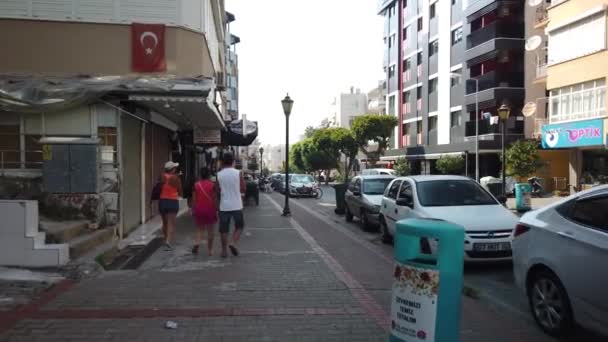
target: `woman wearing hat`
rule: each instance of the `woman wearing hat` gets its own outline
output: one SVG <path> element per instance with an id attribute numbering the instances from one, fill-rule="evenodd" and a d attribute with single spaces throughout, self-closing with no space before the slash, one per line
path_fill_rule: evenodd
<path id="1" fill-rule="evenodd" d="M 181 180 L 177 174 L 177 170 L 179 164 L 169 160 L 165 165 L 165 172 L 162 177 L 162 186 L 159 198 L 159 211 L 161 215 L 163 223 L 163 231 L 165 239 L 165 245 L 167 249 L 171 249 L 171 243 L 176 226 L 176 217 L 179 210 L 179 199 L 183 194 Z"/>

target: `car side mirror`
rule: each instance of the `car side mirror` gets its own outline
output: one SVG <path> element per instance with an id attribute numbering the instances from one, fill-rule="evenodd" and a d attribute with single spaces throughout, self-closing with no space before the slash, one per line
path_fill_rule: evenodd
<path id="1" fill-rule="evenodd" d="M 497 200 L 503 205 L 505 205 L 507 202 L 507 197 L 503 195 L 501 195 L 497 197 Z"/>
<path id="2" fill-rule="evenodd" d="M 396 201 L 396 205 L 398 206 L 402 206 L 406 207 L 413 208 L 413 202 L 411 198 L 398 198 Z"/>

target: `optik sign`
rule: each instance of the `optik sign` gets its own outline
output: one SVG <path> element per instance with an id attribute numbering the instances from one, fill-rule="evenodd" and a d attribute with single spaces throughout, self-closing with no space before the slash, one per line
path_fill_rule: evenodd
<path id="1" fill-rule="evenodd" d="M 590 120 L 566 123 L 545 125 L 542 130 L 542 144 L 543 148 L 562 148 L 600 145 L 604 144 L 604 119 L 598 119 L 596 120 Z"/>

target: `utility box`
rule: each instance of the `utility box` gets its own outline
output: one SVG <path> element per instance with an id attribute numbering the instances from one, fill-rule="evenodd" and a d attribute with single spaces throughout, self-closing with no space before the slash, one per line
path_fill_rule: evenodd
<path id="1" fill-rule="evenodd" d="M 43 185 L 46 192 L 53 193 L 96 193 L 98 190 L 98 139 L 58 138 L 44 138 L 40 141 L 43 146 Z"/>

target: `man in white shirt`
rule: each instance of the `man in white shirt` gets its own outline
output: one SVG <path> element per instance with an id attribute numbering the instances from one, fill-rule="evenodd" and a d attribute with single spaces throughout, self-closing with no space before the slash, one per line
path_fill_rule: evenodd
<path id="1" fill-rule="evenodd" d="M 223 156 L 223 169 L 217 175 L 217 179 L 220 195 L 219 231 L 221 235 L 222 251 L 222 257 L 227 257 L 227 250 L 228 246 L 233 256 L 238 256 L 239 252 L 236 246 L 239 240 L 244 227 L 243 204 L 242 196 L 245 192 L 245 183 L 242 173 L 234 168 L 234 157 L 232 153 L 225 153 Z M 232 218 L 234 218 L 235 224 L 235 229 L 233 234 L 232 243 L 228 245 L 228 236 L 230 229 L 230 223 Z"/>

